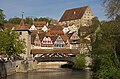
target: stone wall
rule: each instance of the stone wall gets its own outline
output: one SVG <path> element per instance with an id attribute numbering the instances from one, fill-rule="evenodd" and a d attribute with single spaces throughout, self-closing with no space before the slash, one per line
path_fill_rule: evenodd
<path id="1" fill-rule="evenodd" d="M 14 62 L 6 62 L 5 65 L 6 71 L 8 76 L 9 75 L 16 73 L 16 63 Z"/>
<path id="2" fill-rule="evenodd" d="M 3 77 L 6 77 L 7 75 L 11 75 L 17 72 L 26 72 L 34 70 L 38 69 L 37 68 L 37 62 L 32 60 L 27 61 L 29 60 L 17 60 L 19 61 L 11 62 L 5 62 L 5 63 L 1 61 L 0 62 L 0 79 Z"/>
<path id="3" fill-rule="evenodd" d="M 4 62 L 0 61 L 0 79 L 2 79 L 2 78 L 7 76 L 7 74 Z"/>
<path id="4" fill-rule="evenodd" d="M 38 69 L 37 68 L 37 62 L 32 60 L 18 60 L 20 61 L 16 61 L 16 72 L 26 72 L 30 71 Z"/>

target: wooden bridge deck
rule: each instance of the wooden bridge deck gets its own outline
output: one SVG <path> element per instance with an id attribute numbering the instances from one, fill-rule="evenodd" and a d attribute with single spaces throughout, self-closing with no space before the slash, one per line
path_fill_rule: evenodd
<path id="1" fill-rule="evenodd" d="M 53 53 L 66 54 L 77 54 L 75 55 L 80 54 L 79 50 L 77 49 L 32 49 L 31 52 L 33 54 L 48 54 Z"/>

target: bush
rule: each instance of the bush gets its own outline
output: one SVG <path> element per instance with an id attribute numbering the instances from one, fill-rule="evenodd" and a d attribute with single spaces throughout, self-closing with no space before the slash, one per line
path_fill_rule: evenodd
<path id="1" fill-rule="evenodd" d="M 74 60 L 73 59 L 74 64 L 73 68 L 83 70 L 85 67 L 85 63 L 86 63 L 85 59 L 85 55 L 83 54 L 79 54 L 79 56 L 78 54 Z"/>

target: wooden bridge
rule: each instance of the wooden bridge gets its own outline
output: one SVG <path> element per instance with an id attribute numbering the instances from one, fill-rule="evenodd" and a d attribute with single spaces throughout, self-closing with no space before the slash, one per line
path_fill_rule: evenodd
<path id="1" fill-rule="evenodd" d="M 75 56 L 80 53 L 78 49 L 32 49 L 31 53 L 32 53 L 34 58 L 39 62 L 43 62 L 52 61 L 72 61 Z"/>

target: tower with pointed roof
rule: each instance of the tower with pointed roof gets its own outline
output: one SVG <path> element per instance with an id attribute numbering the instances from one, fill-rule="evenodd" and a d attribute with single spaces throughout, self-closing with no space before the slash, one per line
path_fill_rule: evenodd
<path id="1" fill-rule="evenodd" d="M 26 27 L 24 21 L 22 16 L 22 18 L 20 24 L 18 28 L 16 28 L 16 30 L 20 35 L 20 39 L 24 40 L 26 44 L 25 52 L 22 54 L 20 55 L 25 59 L 27 59 L 32 56 L 30 56 L 31 48 L 31 32 L 30 32 L 28 27 Z"/>

